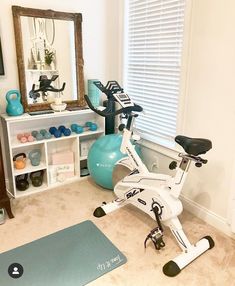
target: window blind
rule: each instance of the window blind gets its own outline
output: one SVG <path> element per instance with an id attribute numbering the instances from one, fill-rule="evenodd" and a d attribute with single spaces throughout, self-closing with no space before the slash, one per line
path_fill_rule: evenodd
<path id="1" fill-rule="evenodd" d="M 173 144 L 173 139 L 176 134 L 177 115 L 178 109 L 182 46 L 184 22 L 185 0 L 127 0 L 127 7 L 125 31 L 126 43 L 125 50 L 124 83 L 125 89 L 129 95 L 135 102 L 143 107 L 144 113 L 137 118 L 136 123 L 136 127 L 141 134 L 142 138 L 168 146 Z"/>

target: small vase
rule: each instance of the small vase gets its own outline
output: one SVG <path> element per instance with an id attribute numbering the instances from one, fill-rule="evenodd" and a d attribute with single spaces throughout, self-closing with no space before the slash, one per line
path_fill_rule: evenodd
<path id="1" fill-rule="evenodd" d="M 96 79 L 88 79 L 88 96 L 91 102 L 94 107 L 98 107 L 100 104 L 100 93 L 99 89 L 95 86 L 93 82 L 95 81 L 99 81 Z"/>

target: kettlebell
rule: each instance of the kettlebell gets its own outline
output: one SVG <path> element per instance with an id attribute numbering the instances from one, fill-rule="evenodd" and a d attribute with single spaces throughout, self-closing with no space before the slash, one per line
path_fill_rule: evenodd
<path id="1" fill-rule="evenodd" d="M 31 151 L 30 152 L 28 155 L 29 158 L 32 166 L 38 166 L 40 163 L 41 157 L 41 153 L 40 149 L 35 149 Z"/>
<path id="2" fill-rule="evenodd" d="M 13 157 L 14 167 L 17 169 L 21 169 L 25 168 L 26 164 L 26 154 L 24 153 L 21 153 L 17 154 Z"/>
<path id="3" fill-rule="evenodd" d="M 22 174 L 24 175 L 20 175 L 16 176 L 15 183 L 16 181 L 16 188 L 20 191 L 24 191 L 29 187 L 28 178 L 28 174 Z"/>
<path id="4" fill-rule="evenodd" d="M 19 91 L 17 90 L 11 90 L 7 92 L 6 97 L 7 102 L 6 113 L 10 116 L 17 116 L 22 115 L 24 111 L 23 107 L 21 103 L 21 96 Z"/>
<path id="5" fill-rule="evenodd" d="M 32 182 L 32 185 L 35 187 L 40 187 L 42 185 L 43 181 L 43 177 L 44 171 L 42 170 L 38 171 L 37 171 L 30 173 L 30 178 Z"/>

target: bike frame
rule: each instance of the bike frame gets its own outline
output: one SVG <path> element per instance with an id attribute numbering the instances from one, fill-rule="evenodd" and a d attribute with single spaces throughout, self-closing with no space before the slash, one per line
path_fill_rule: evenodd
<path id="1" fill-rule="evenodd" d="M 104 89 L 110 100 L 114 99 L 120 103 L 122 108 L 112 114 L 117 115 L 122 113 L 127 116 L 127 122 L 123 132 L 123 136 L 120 151 L 129 156 L 120 160 L 116 163 L 117 171 L 119 166 L 132 170 L 131 173 L 115 183 L 114 192 L 117 198 L 111 202 L 105 203 L 95 209 L 94 214 L 95 217 L 101 217 L 122 207 L 128 204 L 132 204 L 147 214 L 156 221 L 157 225 L 148 235 L 144 243 L 146 247 L 146 242 L 150 237 L 156 248 L 158 250 L 165 246 L 163 239 L 163 230 L 162 223 L 170 229 L 177 242 L 182 250 L 182 253 L 175 258 L 164 265 L 163 270 L 164 274 L 171 277 L 175 276 L 186 266 L 206 251 L 214 246 L 214 241 L 210 236 L 206 236 L 198 241 L 196 244 L 191 244 L 184 232 L 178 216 L 182 212 L 183 207 L 179 197 L 188 173 L 191 161 L 195 161 L 197 168 L 208 161 L 201 158 L 196 154 L 204 154 L 212 147 L 209 140 L 205 139 L 189 138 L 185 137 L 186 141 L 181 141 L 183 136 L 177 136 L 176 141 L 184 148 L 185 152 L 189 151 L 188 154 L 179 154 L 181 161 L 178 165 L 174 176 L 150 172 L 142 161 L 131 142 L 134 121 L 137 116 L 134 112 L 140 112 L 143 110 L 141 106 L 135 105 L 126 94 L 115 93 L 109 94 L 112 90 L 108 88 L 104 88 L 102 84 L 102 89 Z M 94 109 L 87 96 L 88 104 L 94 111 L 102 116 L 107 116 L 111 114 L 107 111 L 103 112 Z M 190 146 L 186 145 L 187 139 L 189 144 L 195 144 L 197 148 L 191 153 Z"/>
<path id="2" fill-rule="evenodd" d="M 121 145 L 120 150 L 123 154 L 127 154 L 129 158 L 134 169 L 138 170 L 139 173 L 144 176 L 154 174 L 150 172 L 142 161 L 131 142 L 131 141 L 133 126 L 135 115 L 130 115 L 128 119 L 126 127 L 123 132 L 123 137 Z M 174 177 L 169 177 L 168 182 L 167 180 L 166 184 L 169 188 L 171 191 L 171 195 L 176 198 L 178 198 L 182 190 L 182 188 L 186 179 L 191 162 L 192 158 L 188 158 L 187 155 L 179 154 L 182 158 L 178 168 Z"/>

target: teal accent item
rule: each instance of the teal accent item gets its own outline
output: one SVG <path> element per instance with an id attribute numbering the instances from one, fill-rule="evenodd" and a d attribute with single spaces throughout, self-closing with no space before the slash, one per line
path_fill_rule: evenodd
<path id="1" fill-rule="evenodd" d="M 41 157 L 41 153 L 40 149 L 33 149 L 33 150 L 29 152 L 28 157 L 30 160 L 32 166 L 38 166 L 40 165 Z"/>
<path id="2" fill-rule="evenodd" d="M 123 154 L 120 150 L 120 146 L 122 141 L 122 136 L 118 134 L 110 134 L 105 136 L 102 136 L 93 143 L 89 151 L 87 160 L 89 173 L 95 182 L 99 185 L 107 189 L 113 189 L 112 178 L 112 173 L 116 162 L 122 158 L 128 156 Z"/>
<path id="3" fill-rule="evenodd" d="M 93 143 L 89 151 L 88 156 L 87 162 L 89 171 L 91 176 L 96 183 L 104 188 L 112 190 L 113 189 L 112 176 L 113 170 L 116 162 L 122 158 L 128 156 L 121 153 L 120 148 L 122 140 L 122 135 L 116 134 L 110 134 L 108 135 L 102 136 Z M 139 150 L 135 147 L 138 154 L 141 155 Z"/>
<path id="4" fill-rule="evenodd" d="M 7 105 L 6 109 L 6 113 L 10 116 L 17 116 L 22 115 L 24 111 L 23 107 L 21 103 L 21 96 L 19 91 L 17 90 L 11 90 L 7 92 L 6 97 Z"/>
<path id="5" fill-rule="evenodd" d="M 36 140 L 39 141 L 44 139 L 43 135 L 40 133 L 39 132 L 36 136 Z"/>
<path id="6" fill-rule="evenodd" d="M 44 137 L 47 132 L 47 130 L 45 129 L 41 129 L 40 132 Z"/>
<path id="7" fill-rule="evenodd" d="M 70 136 L 71 134 L 71 130 L 69 128 L 65 128 L 63 132 L 64 136 Z"/>
<path id="8" fill-rule="evenodd" d="M 88 96 L 91 102 L 94 107 L 98 107 L 100 104 L 100 93 L 99 89 L 95 86 L 93 82 L 95 81 L 99 81 L 96 79 L 89 79 L 88 82 Z"/>
<path id="9" fill-rule="evenodd" d="M 50 134 L 52 133 L 46 132 L 44 136 L 45 139 L 51 139 L 52 135 Z"/>
<path id="10" fill-rule="evenodd" d="M 84 285 L 96 279 L 101 276 L 126 263 L 127 259 L 97 227 L 90 221 L 85 221 L 77 225 L 65 229 L 32 242 L 4 253 L 0 254 L 0 277 L 1 285 L 8 286 L 61 286 L 79 286 Z M 8 274 L 8 267 L 13 263 L 18 263 L 22 265 L 23 269 L 23 275 L 17 279 L 11 278 Z"/>
<path id="11" fill-rule="evenodd" d="M 38 131 L 34 130 L 31 132 L 31 134 L 35 139 L 38 133 Z"/>

